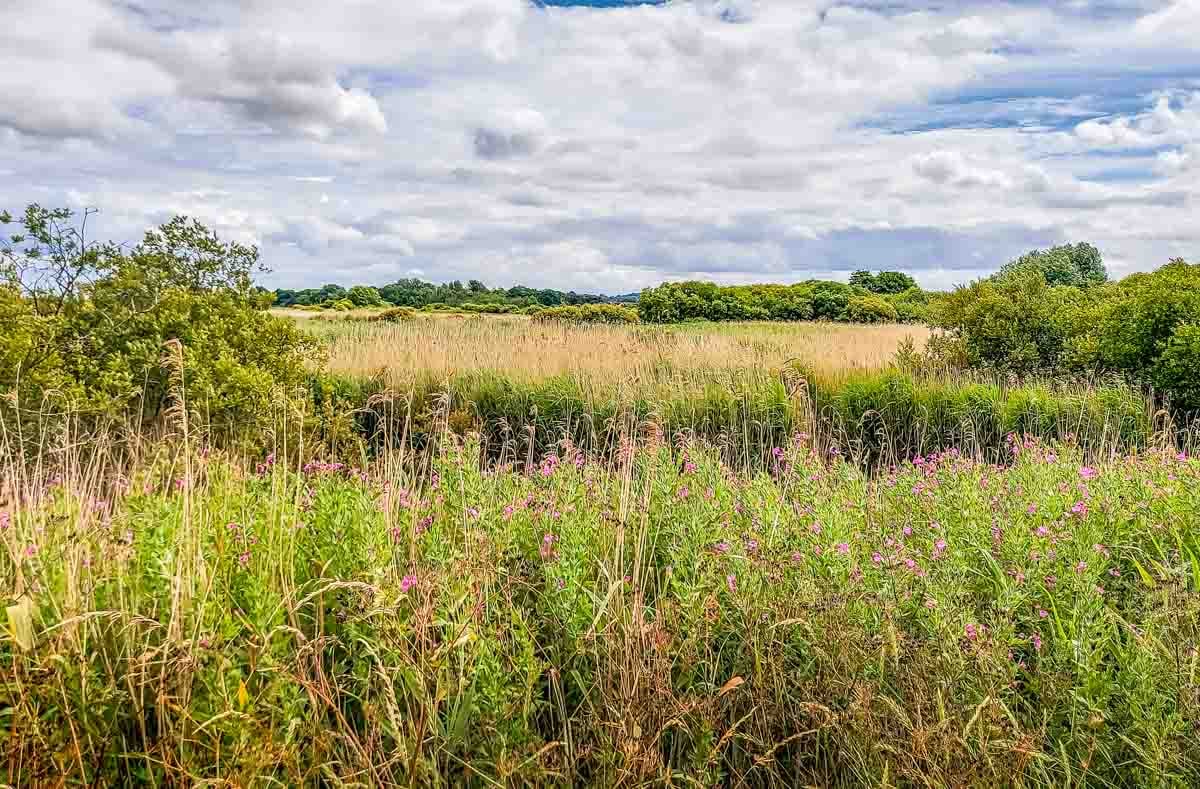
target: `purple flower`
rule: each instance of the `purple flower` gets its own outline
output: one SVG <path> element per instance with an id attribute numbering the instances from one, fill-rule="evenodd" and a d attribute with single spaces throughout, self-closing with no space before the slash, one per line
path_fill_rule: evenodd
<path id="1" fill-rule="evenodd" d="M 714 545 L 714 551 L 719 554 L 723 554 L 727 553 L 730 547 L 728 543 L 724 541 L 720 541 Z"/>
<path id="2" fill-rule="evenodd" d="M 240 555 L 238 560 L 241 567 L 245 569 L 248 565 L 251 557 L 250 552 L 247 550 Z"/>
<path id="3" fill-rule="evenodd" d="M 1043 644 L 1042 639 L 1039 634 L 1035 632 L 1031 635 L 1030 639 L 1035 651 L 1041 651 Z"/>
<path id="4" fill-rule="evenodd" d="M 407 594 L 413 587 L 417 585 L 418 581 L 417 576 L 409 574 L 403 577 L 401 582 L 400 589 L 402 594 Z"/>
<path id="5" fill-rule="evenodd" d="M 1091 480 L 1098 476 L 1099 472 L 1095 468 L 1084 466 L 1079 469 L 1079 475 L 1085 480 Z"/>
<path id="6" fill-rule="evenodd" d="M 731 573 L 727 575 L 726 580 L 727 587 L 730 593 L 732 594 L 736 592 L 737 579 L 735 574 Z"/>
<path id="7" fill-rule="evenodd" d="M 839 554 L 845 555 L 850 552 L 850 544 L 844 542 L 837 544 L 836 549 Z"/>

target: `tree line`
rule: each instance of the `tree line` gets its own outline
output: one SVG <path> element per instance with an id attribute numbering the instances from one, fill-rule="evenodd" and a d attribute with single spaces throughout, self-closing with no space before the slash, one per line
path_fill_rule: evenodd
<path id="1" fill-rule="evenodd" d="M 275 305 L 283 307 L 358 307 L 397 306 L 420 308 L 443 306 L 458 307 L 465 305 L 505 305 L 513 308 L 571 306 L 608 303 L 620 300 L 601 295 L 551 289 L 536 289 L 520 285 L 508 288 L 490 288 L 481 281 L 473 279 L 464 284 L 458 280 L 441 284 L 408 277 L 378 288 L 367 285 L 357 285 L 347 288 L 334 284 L 308 289 L 278 289 L 274 291 Z"/>

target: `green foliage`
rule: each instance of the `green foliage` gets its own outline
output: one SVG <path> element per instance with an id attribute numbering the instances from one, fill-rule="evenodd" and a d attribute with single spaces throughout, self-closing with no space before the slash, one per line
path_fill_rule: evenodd
<path id="1" fill-rule="evenodd" d="M 13 785 L 464 786 L 486 785 L 1041 786 L 1192 786 L 1200 783 L 1200 695 L 1195 648 L 1200 629 L 1200 461 L 1153 451 L 1094 463 L 1071 443 L 1046 444 L 1016 434 L 1000 467 L 951 451 L 871 475 L 797 435 L 776 445 L 769 471 L 752 475 L 727 467 L 704 442 L 631 441 L 616 465 L 560 443 L 532 472 L 477 465 L 481 444 L 448 442 L 417 474 L 264 461 L 256 473 L 221 455 L 189 458 L 199 473 L 178 486 L 178 468 L 164 463 L 131 467 L 119 494 L 66 467 L 58 485 L 28 468 L 30 488 L 48 492 L 5 524 L 8 551 L 0 552 L 0 598 L 31 625 L 32 642 L 0 641 L 7 702 L 1 709 Z"/>
<path id="2" fill-rule="evenodd" d="M 935 324 L 954 333 L 961 341 L 970 365 L 1023 374 L 1061 369 L 1070 343 L 1081 330 L 1075 318 L 1088 309 L 1094 298 L 1090 292 L 1077 288 L 1052 286 L 1037 272 L 1024 271 L 1004 277 L 978 281 L 959 288 L 939 299 L 934 316 Z"/>
<path id="3" fill-rule="evenodd" d="M 701 320 L 714 321 L 753 320 L 801 321 L 809 320 L 850 321 L 848 309 L 851 298 L 869 295 L 863 288 L 835 282 L 810 281 L 793 285 L 774 285 L 722 286 L 712 283 L 691 281 L 665 284 L 643 291 L 637 305 L 641 321 L 649 323 L 672 323 Z M 884 309 L 885 314 L 891 314 L 892 310 Z"/>
<path id="4" fill-rule="evenodd" d="M 401 323 L 415 320 L 417 315 L 416 311 L 408 307 L 392 307 L 370 318 L 374 321 L 393 323 Z"/>
<path id="5" fill-rule="evenodd" d="M 1033 372 L 1116 373 L 1134 381 L 1152 384 L 1181 410 L 1192 413 L 1200 406 L 1189 376 L 1194 364 L 1189 355 L 1194 347 L 1191 326 L 1200 314 L 1200 267 L 1177 259 L 1153 272 L 1135 274 L 1112 284 L 1090 287 L 1054 286 L 1038 271 L 1027 268 L 1013 270 L 1001 277 L 975 282 L 941 298 L 936 305 L 935 324 L 951 331 L 970 364 L 1023 375 Z"/>
<path id="6" fill-rule="evenodd" d="M 328 307 L 333 310 L 343 312 L 355 309 L 355 303 L 346 297 L 329 303 Z"/>
<path id="7" fill-rule="evenodd" d="M 586 304 L 588 305 L 551 307 L 542 309 L 533 314 L 533 319 L 540 323 L 559 322 L 579 324 L 630 324 L 639 322 L 638 312 L 630 308 L 613 304 Z"/>
<path id="8" fill-rule="evenodd" d="M 366 286 L 354 286 L 347 291 L 339 286 L 330 284 L 318 289 L 279 289 L 275 291 L 275 304 L 284 307 L 296 307 L 333 302 L 348 297 L 358 306 L 378 306 L 382 304 L 422 308 L 444 305 L 462 309 L 475 304 L 474 312 L 489 312 L 491 307 L 507 307 L 514 310 L 532 306 L 576 305 L 609 302 L 607 298 L 600 295 L 558 291 L 553 289 L 534 289 L 522 286 L 490 289 L 480 280 L 470 280 L 465 287 L 459 280 L 443 284 L 430 283 L 417 279 L 402 279 L 377 289 Z"/>
<path id="9" fill-rule="evenodd" d="M 1041 274 L 1049 285 L 1085 287 L 1102 284 L 1108 280 L 1107 272 L 1098 249 L 1089 243 L 1057 246 L 1045 251 L 1034 250 L 1006 264 L 996 276 L 1001 279 L 1032 272 Z"/>
<path id="10" fill-rule="evenodd" d="M 846 317 L 851 322 L 868 324 L 873 323 L 895 323 L 899 317 L 898 312 L 894 306 L 882 297 L 873 295 L 851 297 L 846 304 Z"/>
<path id="11" fill-rule="evenodd" d="M 276 319 L 264 312 L 270 297 L 251 291 L 251 276 L 259 269 L 256 248 L 223 242 L 197 222 L 179 217 L 147 233 L 142 243 L 127 251 L 115 246 L 89 243 L 84 234 L 88 214 L 75 226 L 71 212 L 30 206 L 18 223 L 18 231 L 0 247 L 0 390 L 15 394 L 20 408 L 36 408 L 49 399 L 51 408 L 80 411 L 88 421 L 137 416 L 153 422 L 182 394 L 197 425 L 208 428 L 216 441 L 250 435 L 274 425 L 282 402 L 296 399 L 316 342 L 290 322 Z M 165 344 L 175 339 L 182 343 L 182 389 L 172 385 Z"/>
<path id="12" fill-rule="evenodd" d="M 901 272 L 891 271 L 881 271 L 873 276 L 870 271 L 860 270 L 855 272 L 850 276 L 849 284 L 879 294 L 898 294 L 908 290 L 917 288 L 917 283 L 912 277 Z"/>
<path id="13" fill-rule="evenodd" d="M 367 286 L 360 285 L 351 287 L 347 292 L 346 298 L 350 301 L 357 307 L 371 307 L 384 305 L 385 303 L 377 288 Z"/>
<path id="14" fill-rule="evenodd" d="M 1152 381 L 1159 390 L 1170 394 L 1174 405 L 1188 412 L 1200 413 L 1200 324 L 1190 323 L 1176 326 L 1151 370 L 1150 375 Z"/>

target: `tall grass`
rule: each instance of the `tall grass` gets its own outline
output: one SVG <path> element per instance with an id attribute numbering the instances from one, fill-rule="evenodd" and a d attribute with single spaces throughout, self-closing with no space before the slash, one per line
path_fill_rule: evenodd
<path id="1" fill-rule="evenodd" d="M 69 433 L 47 447 L 40 465 L 7 448 L 0 454 L 0 596 L 6 600 L 8 626 L 0 643 L 4 781 L 14 785 L 335 785 L 1184 786 L 1200 780 L 1200 461 L 1157 450 L 1087 466 L 1078 445 L 1008 441 L 1009 464 L 993 467 L 956 450 L 873 476 L 797 436 L 781 443 L 762 473 L 739 473 L 700 441 L 669 445 L 659 425 L 639 424 L 602 463 L 567 442 L 523 473 L 476 463 L 481 446 L 446 435 L 426 468 L 384 455 L 365 468 L 287 461 L 287 447 L 247 462 L 195 448 L 184 423 L 131 466 L 123 453 L 82 452 Z M 499 453 L 510 460 L 525 450 L 515 443 Z"/>
<path id="2" fill-rule="evenodd" d="M 793 323 L 690 324 L 677 327 L 574 325 L 556 322 L 540 323 L 521 317 L 422 317 L 410 322 L 383 325 L 351 320 L 308 322 L 304 325 L 328 341 L 330 372 L 353 376 L 380 376 L 392 387 L 402 387 L 423 376 L 439 378 L 471 373 L 502 373 L 516 381 L 527 382 L 568 375 L 604 384 L 626 386 L 652 385 L 687 386 L 724 378 L 732 371 L 774 369 L 800 359 L 809 370 L 831 380 L 847 373 L 885 369 L 906 339 L 921 347 L 931 332 L 926 327 L 907 325 L 857 326 L 843 324 Z"/>

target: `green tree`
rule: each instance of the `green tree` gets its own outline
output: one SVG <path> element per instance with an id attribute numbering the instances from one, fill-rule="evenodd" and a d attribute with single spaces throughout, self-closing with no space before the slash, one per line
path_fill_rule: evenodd
<path id="1" fill-rule="evenodd" d="M 378 289 L 374 287 L 361 285 L 350 287 L 346 294 L 346 298 L 358 307 L 367 307 L 382 306 L 385 302 Z"/>
<path id="2" fill-rule="evenodd" d="M 1098 248 L 1088 243 L 1079 243 L 1056 246 L 1044 251 L 1034 250 L 1006 264 L 998 274 L 998 278 L 1006 278 L 1029 271 L 1040 273 L 1049 285 L 1063 285 L 1085 287 L 1102 284 L 1109 279 Z"/>

